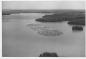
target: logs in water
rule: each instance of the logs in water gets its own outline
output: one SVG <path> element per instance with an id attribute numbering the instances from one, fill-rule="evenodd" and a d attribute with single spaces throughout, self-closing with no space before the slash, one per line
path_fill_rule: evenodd
<path id="1" fill-rule="evenodd" d="M 72 29 L 74 31 L 82 31 L 83 29 L 83 27 L 79 26 L 73 26 Z"/>
<path id="2" fill-rule="evenodd" d="M 29 24 L 28 26 L 33 30 L 37 32 L 39 34 L 45 36 L 58 36 L 62 34 L 63 34 L 63 33 L 56 29 L 51 28 L 49 27 L 43 26 L 39 24 L 40 25 L 34 24 Z"/>
<path id="3" fill-rule="evenodd" d="M 39 34 L 45 36 L 58 36 L 62 34 L 62 32 L 60 32 L 57 30 L 41 30 L 43 31 L 38 31 Z"/>

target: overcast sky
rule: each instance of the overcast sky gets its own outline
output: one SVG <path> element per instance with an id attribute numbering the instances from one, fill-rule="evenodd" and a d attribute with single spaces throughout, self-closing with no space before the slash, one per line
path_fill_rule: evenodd
<path id="1" fill-rule="evenodd" d="M 84 2 L 82 1 L 3 1 L 2 6 L 3 9 L 50 9 L 48 10 L 53 9 L 84 9 L 85 7 Z"/>

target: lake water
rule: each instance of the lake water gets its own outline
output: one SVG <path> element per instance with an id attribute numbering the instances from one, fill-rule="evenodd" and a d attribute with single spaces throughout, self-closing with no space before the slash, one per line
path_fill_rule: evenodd
<path id="1" fill-rule="evenodd" d="M 2 39 L 3 37 L 2 42 L 3 45 L 2 46 L 3 53 L 2 55 L 6 57 L 38 57 L 41 53 L 46 52 L 54 52 L 58 54 L 58 56 L 67 57 L 76 57 L 81 56 L 82 58 L 85 54 L 85 30 L 81 31 L 75 32 L 72 31 L 72 26 L 68 25 L 67 22 L 63 22 L 51 23 L 44 23 L 36 22 L 35 19 L 40 18 L 45 15 L 49 13 L 46 13 L 21 13 L 22 14 L 17 14 L 7 15 L 3 16 L 2 23 Z M 37 28 L 42 26 L 47 27 L 49 27 L 47 28 L 58 30 L 58 31 L 63 33 L 63 34 L 55 36 L 45 36 L 38 33 L 39 29 L 38 31 L 39 28 Z M 32 26 L 28 26 L 29 24 L 33 24 L 33 27 L 34 29 L 35 27 L 35 30 L 30 27 L 32 27 Z"/>

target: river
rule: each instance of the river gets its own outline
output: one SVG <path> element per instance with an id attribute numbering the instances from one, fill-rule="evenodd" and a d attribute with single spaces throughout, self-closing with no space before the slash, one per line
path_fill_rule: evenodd
<path id="1" fill-rule="evenodd" d="M 54 52 L 58 54 L 58 56 L 63 57 L 81 57 L 85 56 L 85 30 L 81 31 L 75 32 L 72 31 L 72 27 L 65 22 L 50 23 L 46 23 L 36 22 L 35 19 L 40 18 L 48 13 L 19 13 L 21 14 L 17 14 L 7 15 L 3 16 L 2 21 L 2 55 L 6 57 L 38 57 L 41 53 L 46 52 Z M 38 26 L 44 26 L 48 27 L 52 29 L 56 29 L 61 32 L 64 33 L 58 36 L 47 36 L 41 35 L 36 31 L 38 30 L 34 30 L 30 28 L 32 27 L 28 26 L 28 24 L 34 24 L 34 27 Z M 35 24 L 39 24 L 37 25 L 35 26 Z"/>

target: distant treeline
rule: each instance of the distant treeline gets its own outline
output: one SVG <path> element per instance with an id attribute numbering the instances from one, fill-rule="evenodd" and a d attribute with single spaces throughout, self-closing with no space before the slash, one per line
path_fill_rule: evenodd
<path id="1" fill-rule="evenodd" d="M 71 10 L 12 10 L 6 9 L 7 10 L 2 10 L 2 15 L 7 15 L 19 13 L 59 13 L 68 12 L 69 11 L 70 13 Z M 76 10 L 72 10 L 73 11 L 74 11 Z M 81 11 L 83 10 L 78 10 Z"/>
<path id="2" fill-rule="evenodd" d="M 2 15 L 8 15 L 12 14 L 25 13 L 47 13 L 56 12 L 56 10 L 2 10 Z"/>

